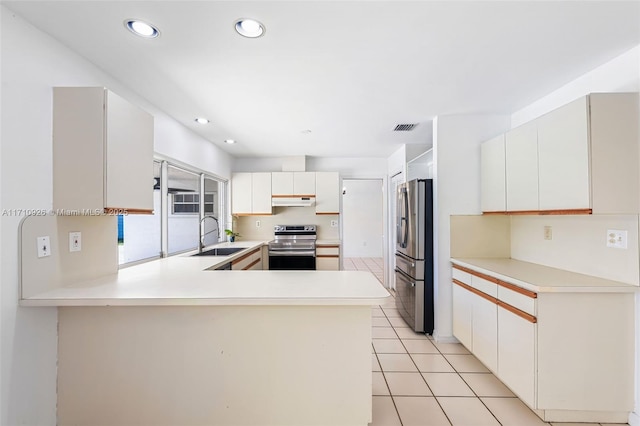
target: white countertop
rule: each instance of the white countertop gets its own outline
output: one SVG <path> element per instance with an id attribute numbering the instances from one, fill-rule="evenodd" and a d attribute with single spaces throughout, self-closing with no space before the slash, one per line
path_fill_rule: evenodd
<path id="1" fill-rule="evenodd" d="M 223 243 L 215 247 L 247 247 L 247 249 L 230 256 L 191 256 L 194 252 L 153 261 L 122 269 L 115 274 L 46 292 L 19 301 L 22 306 L 128 306 L 197 305 L 376 305 L 384 303 L 390 295 L 372 273 L 361 271 L 225 271 L 206 270 L 223 265 L 266 243 L 265 241 L 240 241 L 233 243 Z"/>
<path id="2" fill-rule="evenodd" d="M 564 293 L 628 293 L 640 291 L 640 287 L 620 282 L 582 274 L 522 261 L 505 258 L 452 258 L 450 262 L 519 286 L 525 289 L 539 293 L 549 292 Z"/>

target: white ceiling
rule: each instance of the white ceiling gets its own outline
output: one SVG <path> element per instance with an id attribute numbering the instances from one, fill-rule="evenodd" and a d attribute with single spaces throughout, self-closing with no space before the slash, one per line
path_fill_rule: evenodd
<path id="1" fill-rule="evenodd" d="M 543 1 L 373 1 L 192 1 L 3 1 L 4 5 L 76 51 L 199 134 L 237 157 L 301 155 L 328 157 L 387 157 L 402 144 L 431 144 L 431 121 L 436 115 L 475 113 L 512 113 L 588 71 L 640 44 L 640 2 Z M 140 39 L 124 29 L 124 19 L 141 18 L 159 27 L 162 36 L 153 40 Z M 266 35 L 257 39 L 242 38 L 233 31 L 236 18 L 253 17 L 266 25 Z M 398 123 L 420 123 L 413 132 L 392 132 Z M 212 122 L 205 126 L 194 123 L 195 116 L 206 116 Z M 225 145 L 223 139 L 237 139 L 237 145 Z"/>

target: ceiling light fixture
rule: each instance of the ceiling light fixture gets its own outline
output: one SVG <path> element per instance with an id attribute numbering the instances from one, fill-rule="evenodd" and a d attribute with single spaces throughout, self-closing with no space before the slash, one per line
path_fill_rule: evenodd
<path id="1" fill-rule="evenodd" d="M 236 142 L 236 141 L 232 139 L 228 139 L 224 141 L 227 144 L 235 144 Z"/>
<path id="2" fill-rule="evenodd" d="M 157 38 L 160 34 L 159 30 L 153 26 L 143 21 L 135 19 L 124 20 L 125 27 L 134 34 L 146 38 Z"/>
<path id="3" fill-rule="evenodd" d="M 256 38 L 264 35 L 266 30 L 263 24 L 257 21 L 252 19 L 243 18 L 236 21 L 235 26 L 236 31 L 241 35 L 245 37 L 252 38 Z"/>
<path id="4" fill-rule="evenodd" d="M 209 122 L 209 120 L 205 118 L 199 117 L 197 119 L 196 117 L 194 121 L 198 123 L 199 124 L 208 124 Z"/>

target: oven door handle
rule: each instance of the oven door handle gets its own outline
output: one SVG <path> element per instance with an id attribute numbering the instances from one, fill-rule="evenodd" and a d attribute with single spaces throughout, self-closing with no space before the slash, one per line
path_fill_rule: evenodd
<path id="1" fill-rule="evenodd" d="M 311 256 L 315 257 L 317 252 L 313 251 L 269 251 L 268 254 L 270 256 L 294 257 L 305 256 Z"/>

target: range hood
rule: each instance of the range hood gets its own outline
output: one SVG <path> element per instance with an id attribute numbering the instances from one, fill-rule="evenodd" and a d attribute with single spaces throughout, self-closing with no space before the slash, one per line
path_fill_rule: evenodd
<path id="1" fill-rule="evenodd" d="M 277 206 L 298 207 L 307 207 L 315 205 L 315 197 L 289 196 L 279 196 L 272 198 L 272 206 L 279 207 Z"/>

